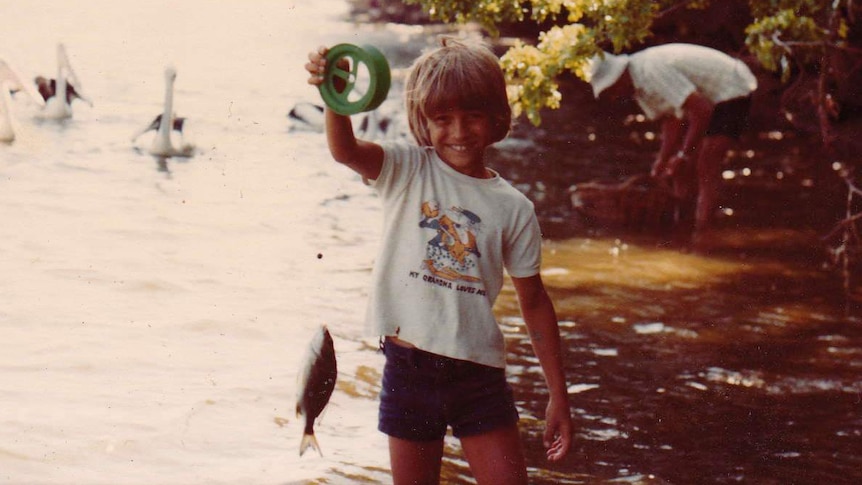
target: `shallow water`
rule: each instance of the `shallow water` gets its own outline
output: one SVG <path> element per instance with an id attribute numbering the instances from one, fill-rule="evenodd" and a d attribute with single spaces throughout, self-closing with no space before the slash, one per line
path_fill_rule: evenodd
<path id="1" fill-rule="evenodd" d="M 70 8 L 65 2 L 0 2 L 4 23 L 26 27 L 4 31 L 4 58 L 27 76 L 55 71 L 55 43 L 62 40 L 93 107 L 76 102 L 74 119 L 61 123 L 33 120 L 36 109 L 19 97 L 14 104 L 20 136 L 12 145 L 0 145 L 0 326 L 3 336 L 0 354 L 0 482 L 13 484 L 388 483 L 386 439 L 376 431 L 376 397 L 382 360 L 372 339 L 362 338 L 362 317 L 381 215 L 375 197 L 353 174 L 331 162 L 320 133 L 291 130 L 286 114 L 297 101 L 317 99 L 300 67 L 309 48 L 341 41 L 379 44 L 398 69 L 429 41 L 422 28 L 356 26 L 344 21 L 348 6 L 339 0 L 313 2 L 92 1 Z M 844 318 L 840 284 L 814 257 L 796 257 L 815 235 L 796 229 L 752 232 L 740 227 L 722 234 L 727 246 L 752 250 L 708 257 L 666 248 L 645 237 L 600 238 L 570 237 L 546 241 L 544 276 L 560 314 L 577 436 L 573 452 L 563 464 L 550 466 L 541 458 L 540 420 L 545 401 L 541 375 L 530 349 L 509 287 L 497 309 L 509 340 L 510 373 L 519 404 L 531 474 L 535 483 L 823 483 L 850 483 L 860 476 L 862 335 L 858 321 Z M 316 325 L 326 323 L 333 332 L 340 369 L 338 386 L 317 430 L 324 455 L 297 456 L 301 425 L 294 415 L 296 365 Z M 193 158 L 159 160 L 145 153 L 150 139 L 129 140 L 161 110 L 164 67 L 171 62 L 178 70 L 173 107 L 188 119 L 185 140 L 198 146 Z M 446 440 L 445 483 L 471 483 L 456 440 Z M 517 137 L 500 149 L 517 154 L 535 145 Z M 545 223 L 559 225 L 560 210 L 539 204 Z M 792 249 L 775 254 L 757 249 L 755 239 L 764 247 L 785 245 Z M 561 174 L 548 185 L 570 183 Z M 61 8 L 64 15 L 41 15 Z"/>
<path id="2" fill-rule="evenodd" d="M 859 478 L 859 453 L 862 442 L 862 422 L 859 418 L 862 359 L 860 322 L 842 318 L 839 289 L 828 273 L 810 265 L 746 258 L 705 258 L 612 241 L 583 240 L 547 244 L 546 276 L 564 325 L 569 354 L 567 372 L 583 461 L 576 461 L 562 469 L 607 478 L 653 477 L 671 483 L 852 483 Z"/>

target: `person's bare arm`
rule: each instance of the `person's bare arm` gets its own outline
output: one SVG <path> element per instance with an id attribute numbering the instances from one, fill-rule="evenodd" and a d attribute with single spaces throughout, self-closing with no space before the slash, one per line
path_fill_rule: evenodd
<path id="1" fill-rule="evenodd" d="M 384 154 L 381 146 L 375 143 L 359 139 L 355 137 L 350 117 L 336 113 L 327 107 L 325 111 L 325 126 L 328 144 L 332 155 L 335 160 L 351 168 L 364 178 L 373 180 L 378 177 L 382 168 Z M 325 56 L 328 50 L 326 47 L 321 47 L 309 54 L 309 62 L 304 66 L 310 75 L 308 83 L 317 86 L 323 84 L 323 75 L 326 65 Z"/>
<path id="2" fill-rule="evenodd" d="M 714 106 L 710 100 L 695 90 L 686 100 L 682 107 L 686 130 L 679 151 L 689 154 L 695 152 L 699 146 L 707 131 L 714 108 Z"/>
<path id="3" fill-rule="evenodd" d="M 679 149 L 683 136 L 685 126 L 682 120 L 669 116 L 662 120 L 661 125 L 661 145 L 651 170 L 651 175 L 655 177 L 664 175 L 668 161 L 674 156 Z"/>
<path id="4" fill-rule="evenodd" d="M 662 124 L 662 145 L 656 161 L 651 172 L 653 176 L 672 176 L 683 161 L 697 158 L 700 144 L 708 129 L 714 106 L 706 97 L 695 91 L 686 100 L 682 107 L 683 119 L 669 118 L 664 120 Z"/>
<path id="5" fill-rule="evenodd" d="M 561 342 L 556 314 L 552 303 L 545 289 L 540 275 L 525 278 L 511 278 L 517 294 L 522 314 L 528 330 L 533 348 L 542 368 L 549 391 L 549 400 L 546 410 L 546 427 L 544 435 L 544 444 L 547 448 L 547 458 L 552 461 L 558 461 L 566 455 L 571 445 L 572 427 L 567 388 L 563 367 Z"/>

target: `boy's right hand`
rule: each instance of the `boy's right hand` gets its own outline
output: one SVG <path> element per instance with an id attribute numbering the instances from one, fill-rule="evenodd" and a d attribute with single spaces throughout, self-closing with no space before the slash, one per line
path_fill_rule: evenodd
<path id="1" fill-rule="evenodd" d="M 324 81 L 324 74 L 326 66 L 326 53 L 328 52 L 328 48 L 324 46 L 320 46 L 317 50 L 311 51 L 308 56 L 309 62 L 305 64 L 305 69 L 309 72 L 310 76 L 308 80 L 308 83 L 319 87 Z"/>
<path id="2" fill-rule="evenodd" d="M 329 51 L 329 47 L 321 46 L 316 50 L 308 54 L 309 62 L 304 66 L 310 75 L 308 83 L 319 87 L 326 81 L 325 74 L 327 63 L 326 56 Z M 348 84 L 342 77 L 333 76 L 333 86 L 337 92 L 342 93 Z M 338 60 L 337 66 L 344 71 L 350 71 L 350 64 L 348 60 L 343 58 Z"/>

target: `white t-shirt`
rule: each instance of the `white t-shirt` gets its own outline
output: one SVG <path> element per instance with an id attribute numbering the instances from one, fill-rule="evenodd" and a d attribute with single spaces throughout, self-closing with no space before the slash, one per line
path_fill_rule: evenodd
<path id="1" fill-rule="evenodd" d="M 750 70 L 743 62 L 715 49 L 692 44 L 672 43 L 648 48 L 630 55 L 628 67 L 635 89 L 635 99 L 648 118 L 655 119 L 670 115 L 682 119 L 682 107 L 687 98 L 696 90 L 714 104 L 746 96 L 757 88 L 757 80 Z"/>
<path id="2" fill-rule="evenodd" d="M 380 176 L 369 184 L 379 193 L 383 203 L 384 221 L 382 244 L 372 275 L 373 284 L 367 314 L 368 335 L 379 336 L 395 335 L 423 350 L 440 355 L 500 368 L 505 367 L 504 337 L 491 310 L 503 284 L 504 268 L 512 277 L 529 277 L 539 273 L 541 258 L 541 233 L 532 203 L 524 195 L 495 173 L 491 179 L 479 179 L 462 174 L 443 162 L 432 147 L 419 147 L 405 143 L 384 143 L 384 160 Z"/>

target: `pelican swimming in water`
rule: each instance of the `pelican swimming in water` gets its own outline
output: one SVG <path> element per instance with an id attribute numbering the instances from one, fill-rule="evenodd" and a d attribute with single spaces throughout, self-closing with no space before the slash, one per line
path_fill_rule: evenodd
<path id="1" fill-rule="evenodd" d="M 380 141 L 400 139 L 406 139 L 410 136 L 405 127 L 406 123 L 401 120 L 404 116 L 399 112 L 391 110 L 386 110 L 385 106 L 369 112 L 362 112 L 351 117 L 354 125 L 355 136 L 371 141 Z M 324 106 L 309 102 L 298 102 L 289 112 L 287 116 L 291 122 L 290 131 L 304 131 L 323 132 L 325 127 Z"/>
<path id="2" fill-rule="evenodd" d="M 13 115 L 11 93 L 22 91 L 26 92 L 34 102 L 41 106 L 44 106 L 44 102 L 37 91 L 28 83 L 22 82 L 22 77 L 4 61 L 0 59 L 0 142 L 11 143 L 16 138 L 15 127 L 16 122 Z"/>
<path id="3" fill-rule="evenodd" d="M 177 131 L 182 135 L 185 118 L 176 118 L 173 111 L 173 87 L 177 74 L 173 66 L 168 66 L 165 71 L 165 94 L 163 110 L 148 126 L 133 136 L 133 141 L 148 131 L 155 130 L 156 135 L 149 150 L 151 155 L 166 157 L 190 157 L 194 151 L 194 146 L 185 143 L 177 150 L 171 141 L 171 131 Z"/>
<path id="4" fill-rule="evenodd" d="M 46 103 L 45 107 L 38 116 L 44 119 L 63 120 L 72 117 L 72 101 L 77 98 L 92 106 L 92 102 L 81 94 L 81 84 L 70 63 L 63 43 L 57 45 L 57 78 L 49 79 L 42 76 L 36 77 L 34 81 L 40 94 Z"/>

